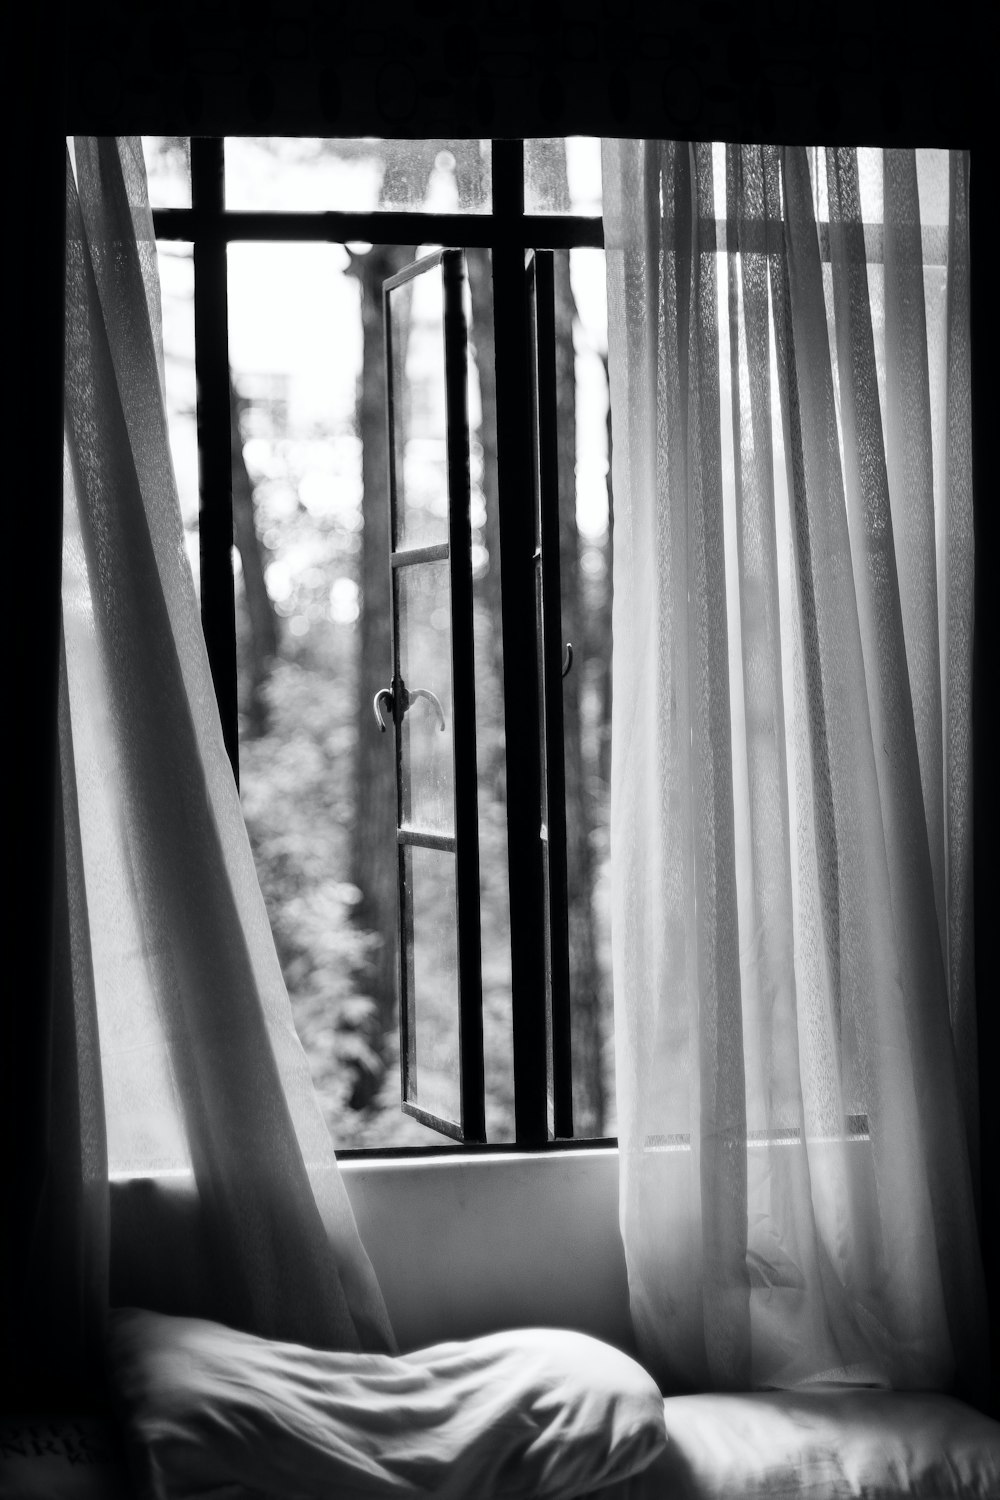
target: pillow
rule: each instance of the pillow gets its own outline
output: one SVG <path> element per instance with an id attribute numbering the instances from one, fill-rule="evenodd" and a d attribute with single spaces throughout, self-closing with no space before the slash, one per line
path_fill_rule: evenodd
<path id="1" fill-rule="evenodd" d="M 664 1446 L 663 1400 L 653 1379 L 629 1356 L 586 1335 L 561 1330 L 529 1329 L 439 1345 L 402 1356 L 323 1352 L 240 1333 L 212 1322 L 124 1309 L 112 1312 L 109 1350 L 112 1382 L 120 1401 L 142 1500 L 167 1500 L 210 1495 L 216 1500 L 268 1495 L 287 1500 L 408 1500 L 416 1496 L 440 1499 L 565 1500 L 637 1474 Z"/>
<path id="2" fill-rule="evenodd" d="M 791 1391 L 679 1396 L 666 1399 L 664 1410 L 668 1442 L 664 1452 L 644 1477 L 657 1500 L 858 1500 L 900 1500 L 903 1496 L 932 1500 L 996 1500 L 1000 1495 L 1000 1424 L 951 1397 L 929 1393 L 829 1388 L 822 1392 Z"/>

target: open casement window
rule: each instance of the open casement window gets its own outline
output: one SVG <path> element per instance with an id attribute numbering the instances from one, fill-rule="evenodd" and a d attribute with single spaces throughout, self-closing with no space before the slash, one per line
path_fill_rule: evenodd
<path id="1" fill-rule="evenodd" d="M 381 729 L 391 713 L 395 733 L 402 1108 L 423 1123 L 461 1141 L 485 1140 L 470 499 L 467 282 L 463 252 L 452 248 L 424 257 L 384 282 L 389 465 L 392 679 L 375 697 L 374 712 Z M 560 620 L 554 282 L 552 252 L 529 251 L 525 258 L 534 526 L 534 578 L 540 742 L 538 829 L 544 878 L 546 1123 L 548 1139 L 571 1138 L 573 1133 L 564 772 L 562 761 L 562 679 L 572 664 L 572 645 L 563 646 Z M 408 339 L 413 324 L 431 332 L 436 360 L 433 379 L 418 395 L 406 379 Z"/>
<path id="2" fill-rule="evenodd" d="M 395 740 L 402 1108 L 426 1125 L 460 1141 L 485 1141 L 484 1077 L 472 593 L 470 457 L 467 394 L 468 291 L 464 256 L 460 250 L 442 250 L 418 260 L 384 283 L 389 461 L 392 682 L 375 696 L 374 710 L 382 728 L 384 707 L 391 711 Z M 438 347 L 419 411 L 406 382 L 406 347 L 417 301 L 423 328 L 429 328 Z M 419 479 L 409 458 L 417 442 L 426 459 Z"/>
<path id="3" fill-rule="evenodd" d="M 606 894 L 611 525 L 600 147 L 596 140 L 385 141 L 162 137 L 151 158 L 180 176 L 154 195 L 154 230 L 173 317 L 165 364 L 173 434 L 186 473 L 182 502 L 220 716 L 296 1021 L 338 1152 L 540 1147 L 609 1139 L 610 985 Z M 386 506 L 387 436 L 392 442 L 393 531 Z M 442 245 L 454 246 L 399 272 L 405 260 Z M 369 715 L 377 689 L 383 743 Z"/>

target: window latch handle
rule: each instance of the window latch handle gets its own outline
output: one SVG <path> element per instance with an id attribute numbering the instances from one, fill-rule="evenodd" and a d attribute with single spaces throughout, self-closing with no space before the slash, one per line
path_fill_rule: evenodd
<path id="1" fill-rule="evenodd" d="M 434 711 L 438 724 L 439 731 L 444 732 L 446 725 L 444 710 L 438 697 L 431 690 L 419 689 L 410 689 L 407 695 L 407 709 L 413 701 L 422 697 L 430 703 Z"/>
<path id="2" fill-rule="evenodd" d="M 382 688 L 374 695 L 373 704 L 373 711 L 379 730 L 384 733 L 388 726 L 382 712 L 382 701 L 386 701 L 388 705 L 390 721 L 394 715 L 394 694 L 390 688 Z"/>
<path id="3" fill-rule="evenodd" d="M 433 710 L 440 732 L 444 732 L 446 725 L 445 714 L 439 698 L 432 691 L 420 688 L 409 690 L 402 688 L 402 713 L 406 713 L 415 699 L 423 698 L 429 702 Z M 384 733 L 388 727 L 388 722 L 383 712 L 383 701 L 388 705 L 388 720 L 395 718 L 395 705 L 396 699 L 393 687 L 387 687 L 377 691 L 373 699 L 373 713 L 379 730 Z"/>

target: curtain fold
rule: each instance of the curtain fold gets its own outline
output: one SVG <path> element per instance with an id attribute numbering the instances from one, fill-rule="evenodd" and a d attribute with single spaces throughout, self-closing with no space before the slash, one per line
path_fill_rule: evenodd
<path id="1" fill-rule="evenodd" d="M 138 139 L 76 138 L 67 170 L 66 395 L 63 601 L 69 712 L 102 1059 L 109 1166 L 116 1173 L 192 1170 L 219 1286 L 226 1289 L 228 1321 L 257 1334 L 345 1350 L 394 1348 L 381 1295 L 361 1243 L 294 1027 L 223 741 L 183 536 L 167 437 L 155 244 Z"/>
<path id="2" fill-rule="evenodd" d="M 983 1278 L 976 1233 L 969 759 L 972 552 L 968 423 L 967 162 L 963 155 L 614 141 L 603 144 L 616 516 L 612 789 L 613 945 L 623 1232 L 637 1339 L 667 1387 L 789 1385 L 819 1380 L 980 1389 L 985 1360 Z"/>

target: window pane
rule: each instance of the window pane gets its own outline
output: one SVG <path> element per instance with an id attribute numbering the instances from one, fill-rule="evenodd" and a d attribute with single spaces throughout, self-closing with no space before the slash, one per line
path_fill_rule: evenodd
<path id="1" fill-rule="evenodd" d="M 395 533 L 392 544 L 398 549 L 448 542 L 448 486 L 443 284 L 440 268 L 436 267 L 390 291 L 395 482 Z"/>
<path id="2" fill-rule="evenodd" d="M 491 159 L 489 141 L 432 139 L 410 141 L 355 138 L 228 137 L 225 142 L 226 202 L 228 209 L 259 210 L 367 212 L 377 210 L 481 213 L 491 211 Z"/>
<path id="3" fill-rule="evenodd" d="M 339 245 L 234 244 L 229 249 L 230 352 L 235 396 L 234 500 L 253 517 L 257 546 L 246 568 L 237 553 L 237 586 L 242 802 L 297 1029 L 333 1136 L 339 1148 L 428 1144 L 450 1150 L 450 1142 L 399 1110 L 396 914 L 397 850 L 391 825 L 385 839 L 390 915 L 384 928 L 356 875 L 353 830 L 360 806 L 384 805 L 395 816 L 392 734 L 379 735 L 370 712 L 373 692 L 389 682 L 386 416 L 383 375 L 374 376 L 382 343 L 380 325 L 363 328 L 362 299 L 381 310 L 381 281 L 401 268 L 408 254 L 393 246 L 352 253 Z M 495 415 L 489 261 L 484 250 L 474 266 L 470 415 L 484 1008 L 488 1131 L 492 1141 L 514 1138 L 501 645 L 499 637 Z M 433 338 L 414 325 L 408 398 L 418 412 L 434 404 L 425 387 L 440 379 L 440 309 Z M 252 587 L 258 613 L 262 602 L 276 621 L 277 649 L 271 661 L 253 646 Z M 427 1045 L 457 1047 L 457 995 L 430 1021 Z M 365 1103 L 352 1103 L 352 1084 L 375 1053 L 383 1066 L 376 1094 Z M 364 527 L 371 528 L 384 595 L 362 582 Z M 366 668 L 366 605 L 386 627 L 384 651 Z M 388 997 L 378 988 L 378 958 L 388 954 Z M 432 715 L 430 700 L 420 699 L 406 719 Z M 457 1113 L 457 1080 L 452 1098 L 437 1100 L 451 1116 Z M 450 624 L 443 657 L 450 675 Z"/>
<path id="4" fill-rule="evenodd" d="M 449 563 L 441 561 L 396 569 L 399 631 L 399 665 L 408 699 L 402 725 L 401 775 L 404 824 L 428 832 L 454 834 L 454 786 Z"/>
<path id="5" fill-rule="evenodd" d="M 353 257 L 339 244 L 232 244 L 228 250 L 230 346 L 234 396 L 233 495 L 242 550 L 236 579 L 240 718 L 241 801 L 296 1026 L 332 1137 L 339 1148 L 445 1143 L 399 1109 L 395 805 L 392 735 L 379 735 L 370 712 L 373 692 L 390 680 L 388 533 L 386 514 L 386 421 L 380 325 L 363 328 L 362 300 L 378 313 L 382 279 L 403 264 L 399 250 L 380 247 Z M 366 474 L 370 487 L 371 541 L 377 563 L 370 588 L 363 589 Z M 362 378 L 366 359 L 375 363 L 367 381 Z M 371 833 L 385 811 L 381 833 Z"/>
<path id="6" fill-rule="evenodd" d="M 194 291 L 193 246 L 179 242 L 161 240 L 157 245 L 158 268 L 161 292 L 165 384 L 169 439 L 185 534 L 185 543 L 197 591 L 199 583 L 199 494 L 194 343 Z"/>
<path id="7" fill-rule="evenodd" d="M 555 254 L 560 506 L 560 578 L 563 639 L 574 644 L 572 666 L 563 680 L 563 698 L 574 1129 L 581 1136 L 615 1133 L 609 870 L 609 800 L 611 684 L 612 535 L 609 478 L 609 412 L 607 370 L 607 327 L 604 251 L 583 249 Z"/>
<path id="8" fill-rule="evenodd" d="M 525 139 L 525 212 L 536 214 L 562 214 L 599 215 L 602 211 L 602 188 L 600 139 L 595 137 Z"/>
<path id="9" fill-rule="evenodd" d="M 468 402 L 471 442 L 470 454 L 474 644 L 479 811 L 480 901 L 487 1136 L 490 1141 L 511 1141 L 514 1137 L 510 930 L 506 819 L 506 772 L 499 550 L 496 395 L 491 260 L 487 249 L 470 248 L 465 252 L 471 304 L 471 349 Z"/>
<path id="10" fill-rule="evenodd" d="M 146 167 L 150 205 L 153 209 L 164 208 L 191 208 L 190 138 L 170 136 L 142 136 L 141 140 Z"/>
<path id="11" fill-rule="evenodd" d="M 458 961 L 456 925 L 455 860 L 451 853 L 411 846 L 404 850 L 404 873 L 410 921 L 406 939 L 412 978 L 407 1098 L 419 1107 L 457 1123 L 460 1118 Z"/>

